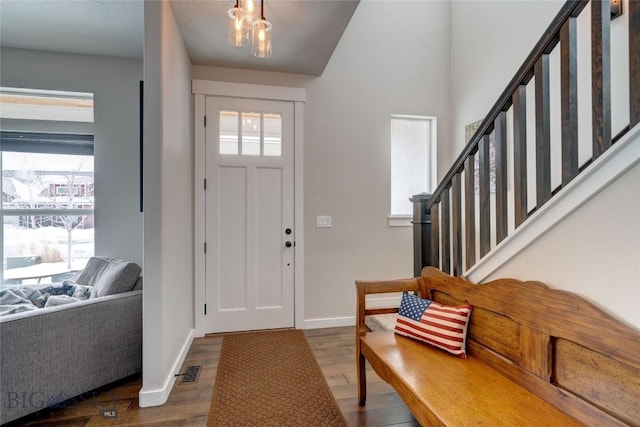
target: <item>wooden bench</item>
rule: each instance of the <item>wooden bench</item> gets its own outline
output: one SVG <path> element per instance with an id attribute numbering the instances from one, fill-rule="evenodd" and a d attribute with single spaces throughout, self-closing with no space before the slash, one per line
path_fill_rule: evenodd
<path id="1" fill-rule="evenodd" d="M 569 426 L 573 425 L 604 426 L 640 425 L 640 331 L 619 322 L 578 296 L 564 291 L 550 289 L 542 283 L 503 279 L 479 285 L 472 284 L 462 278 L 452 277 L 432 267 L 425 267 L 420 278 L 391 281 L 356 281 L 358 303 L 356 341 L 359 404 L 364 405 L 366 400 L 365 358 L 378 375 L 393 386 L 421 425 L 450 426 L 484 425 L 489 426 Z M 460 305 L 466 302 L 474 306 L 467 334 L 467 359 L 462 359 L 418 341 L 386 331 L 370 332 L 365 326 L 365 315 L 394 312 L 398 309 L 366 309 L 366 295 L 415 290 L 422 296 L 447 305 Z"/>

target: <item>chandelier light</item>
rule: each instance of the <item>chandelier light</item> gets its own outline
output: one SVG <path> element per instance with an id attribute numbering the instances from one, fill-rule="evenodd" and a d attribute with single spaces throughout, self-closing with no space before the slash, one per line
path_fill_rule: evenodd
<path id="1" fill-rule="evenodd" d="M 259 58 L 268 58 L 272 56 L 272 51 L 271 32 L 272 26 L 270 22 L 265 19 L 264 14 L 264 0 L 261 0 L 261 14 L 259 19 L 253 22 L 252 41 L 252 51 L 253 55 Z"/>
<path id="2" fill-rule="evenodd" d="M 249 35 L 251 32 L 254 19 L 255 9 L 255 0 L 245 0 L 244 3 L 245 20 L 244 22 L 246 27 Z"/>
<path id="3" fill-rule="evenodd" d="M 268 58 L 272 55 L 271 48 L 271 23 L 264 18 L 264 0 L 260 0 L 260 19 L 253 22 L 253 37 L 251 41 L 251 53 L 259 58 Z"/>
<path id="4" fill-rule="evenodd" d="M 233 46 L 239 47 L 246 46 L 249 42 L 249 30 L 246 24 L 246 12 L 240 5 L 239 0 L 236 0 L 235 6 L 227 11 L 228 16 L 227 41 Z"/>
<path id="5" fill-rule="evenodd" d="M 229 19 L 227 33 L 228 42 L 233 46 L 238 47 L 242 47 L 247 45 L 251 41 L 251 51 L 253 55 L 259 58 L 268 58 L 272 56 L 272 47 L 271 34 L 272 24 L 264 18 L 264 0 L 261 0 L 260 9 L 260 18 L 254 20 L 255 10 L 255 0 L 244 0 L 244 8 L 240 0 L 236 0 L 235 6 L 227 11 Z"/>

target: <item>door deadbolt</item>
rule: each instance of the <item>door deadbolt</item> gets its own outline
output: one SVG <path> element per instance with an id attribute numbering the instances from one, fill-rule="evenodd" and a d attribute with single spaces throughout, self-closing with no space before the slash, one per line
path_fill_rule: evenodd
<path id="1" fill-rule="evenodd" d="M 293 231 L 289 228 L 288 228 L 285 230 L 285 234 L 290 235 L 292 232 Z"/>

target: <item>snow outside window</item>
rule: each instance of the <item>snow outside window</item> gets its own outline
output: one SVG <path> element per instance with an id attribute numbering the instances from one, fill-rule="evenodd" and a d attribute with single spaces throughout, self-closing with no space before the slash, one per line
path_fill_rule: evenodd
<path id="1" fill-rule="evenodd" d="M 92 133 L 77 133 L 78 128 L 92 129 L 93 115 L 93 94 L 87 93 L 37 90 L 0 87 L 0 117 L 3 121 L 3 128 L 0 132 L 0 148 L 1 194 L 0 215 L 2 231 L 0 235 L 0 258 L 2 265 L 0 272 L 0 287 L 4 285 L 54 283 L 73 277 L 75 273 L 83 268 L 89 258 L 94 255 L 94 162 L 93 149 L 94 137 Z"/>

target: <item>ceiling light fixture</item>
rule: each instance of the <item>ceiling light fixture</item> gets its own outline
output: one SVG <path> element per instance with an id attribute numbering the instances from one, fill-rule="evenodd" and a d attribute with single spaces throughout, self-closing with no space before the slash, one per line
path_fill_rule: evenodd
<path id="1" fill-rule="evenodd" d="M 245 24 L 248 32 L 250 33 L 252 30 L 252 26 L 254 19 L 255 5 L 255 1 L 253 0 L 245 0 L 244 2 L 244 6 L 243 8 L 245 12 Z"/>
<path id="2" fill-rule="evenodd" d="M 253 18 L 255 10 L 255 0 L 246 0 L 243 8 L 239 0 L 236 0 L 235 6 L 227 11 L 229 19 L 227 33 L 228 42 L 233 46 L 238 47 L 246 46 L 251 39 L 252 48 L 251 50 L 253 55 L 259 58 L 268 58 L 272 56 L 272 47 L 271 34 L 272 24 L 264 18 L 264 0 L 261 0 L 260 18 L 255 20 Z"/>
<path id="3" fill-rule="evenodd" d="M 249 31 L 250 31 L 245 22 L 245 10 L 240 5 L 239 0 L 236 0 L 235 6 L 227 11 L 229 17 L 227 35 L 228 42 L 233 46 L 239 47 L 246 46 L 249 42 Z"/>
<path id="4" fill-rule="evenodd" d="M 272 51 L 271 32 L 272 26 L 270 22 L 265 19 L 264 14 L 264 0 L 261 0 L 261 13 L 260 18 L 252 23 L 252 51 L 253 55 L 259 58 L 268 58 L 272 56 Z"/>

